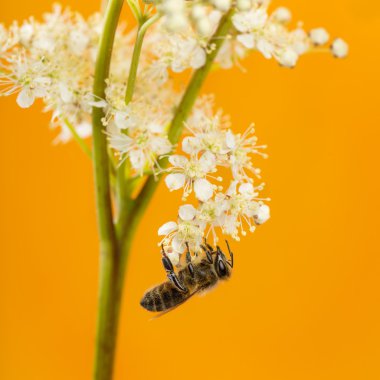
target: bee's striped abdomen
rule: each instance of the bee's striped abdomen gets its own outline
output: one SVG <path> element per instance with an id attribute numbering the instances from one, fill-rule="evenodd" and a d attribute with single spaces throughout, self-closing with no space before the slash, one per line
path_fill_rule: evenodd
<path id="1" fill-rule="evenodd" d="M 164 282 L 166 283 L 161 284 L 150 290 L 145 294 L 140 303 L 142 307 L 143 307 L 149 311 L 157 312 L 164 311 L 176 306 L 185 301 L 188 296 L 188 293 L 182 293 L 169 282 Z"/>

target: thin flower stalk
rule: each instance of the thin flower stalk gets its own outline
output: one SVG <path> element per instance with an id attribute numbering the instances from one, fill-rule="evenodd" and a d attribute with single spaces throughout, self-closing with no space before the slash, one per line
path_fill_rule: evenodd
<path id="1" fill-rule="evenodd" d="M 100 242 L 100 261 L 98 313 L 96 341 L 96 349 L 94 363 L 94 380 L 108 380 L 112 378 L 119 312 L 116 306 L 118 302 L 118 295 L 116 291 L 116 283 L 118 267 L 118 252 L 113 217 L 110 184 L 110 178 L 106 136 L 103 131 L 102 119 L 104 115 L 102 108 L 93 107 L 93 144 L 94 172 Z M 123 4 L 123 0 L 109 0 L 105 15 L 104 25 L 100 40 L 96 63 L 94 83 L 94 95 L 101 99 L 105 97 L 106 81 L 109 76 L 113 44 L 118 22 Z"/>

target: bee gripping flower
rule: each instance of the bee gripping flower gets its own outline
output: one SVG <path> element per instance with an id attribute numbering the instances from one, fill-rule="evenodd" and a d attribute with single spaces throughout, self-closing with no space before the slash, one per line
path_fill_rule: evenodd
<path id="1" fill-rule="evenodd" d="M 162 242 L 170 249 L 180 253 L 184 252 L 186 241 L 194 251 L 199 251 L 203 239 L 211 237 L 214 242 L 218 242 L 218 231 L 237 240 L 246 235 L 246 230 L 253 232 L 256 226 L 265 222 L 269 217 L 269 208 L 259 196 L 259 192 L 263 190 L 263 184 L 255 184 L 255 178 L 260 174 L 251 161 L 254 156 L 265 156 L 261 151 L 266 146 L 257 144 L 257 138 L 252 124 L 244 133 L 235 133 L 222 122 L 220 112 L 214 113 L 211 104 L 212 98 L 205 98 L 197 103 L 187 123 L 187 129 L 190 133 L 183 138 L 181 146 L 184 154 L 176 154 L 168 158 L 170 165 L 165 181 L 167 187 L 171 190 L 183 189 L 183 199 L 187 202 L 179 207 L 177 222 L 170 222 L 165 224 L 159 229 L 159 233 L 165 236 Z M 231 170 L 232 180 L 225 192 L 220 182 L 223 178 L 217 172 L 222 168 Z M 188 197 L 193 191 L 196 203 L 188 203 Z"/>

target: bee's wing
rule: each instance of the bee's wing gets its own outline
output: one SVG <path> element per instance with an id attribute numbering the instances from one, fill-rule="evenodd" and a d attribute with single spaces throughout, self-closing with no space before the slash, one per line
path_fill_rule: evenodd
<path id="1" fill-rule="evenodd" d="M 184 300 L 173 307 L 164 311 L 159 313 L 152 318 L 150 319 L 153 320 L 154 320 L 161 317 L 166 314 L 174 310 L 181 305 L 187 301 L 201 290 L 199 289 L 198 289 L 192 293 L 186 298 Z"/>

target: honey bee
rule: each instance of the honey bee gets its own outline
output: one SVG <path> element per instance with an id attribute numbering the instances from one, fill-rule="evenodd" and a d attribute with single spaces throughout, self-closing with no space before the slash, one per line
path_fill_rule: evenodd
<path id="1" fill-rule="evenodd" d="M 146 292 L 140 303 L 142 307 L 151 312 L 161 312 L 165 313 L 172 310 L 190 299 L 193 295 L 203 293 L 211 289 L 218 284 L 219 281 L 228 280 L 231 275 L 234 262 L 233 259 L 233 254 L 230 249 L 228 242 L 226 241 L 230 258 L 228 261 L 218 245 L 215 249 L 205 241 L 205 245 L 201 245 L 204 255 L 195 256 L 193 260 L 187 242 L 186 264 L 176 273 L 170 260 L 166 254 L 162 245 L 162 263 L 167 274 L 168 281 L 156 286 Z"/>

